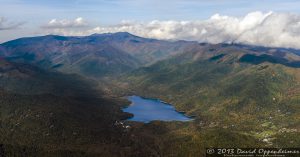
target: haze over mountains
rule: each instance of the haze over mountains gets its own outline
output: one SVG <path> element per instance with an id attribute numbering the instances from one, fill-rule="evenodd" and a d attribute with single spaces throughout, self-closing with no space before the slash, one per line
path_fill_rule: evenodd
<path id="1" fill-rule="evenodd" d="M 53 35 L 18 39 L 0 44 L 0 84 L 2 97 L 0 105 L 1 109 L 1 132 L 5 132 L 1 138 L 1 148 L 6 154 L 23 151 L 30 154 L 40 154 L 52 156 L 96 156 L 100 154 L 107 154 L 112 156 L 186 156 L 204 155 L 206 147 L 231 147 L 238 146 L 249 147 L 262 146 L 295 147 L 299 146 L 300 116 L 300 51 L 296 49 L 274 48 L 236 44 L 217 44 L 201 43 L 190 41 L 167 41 L 140 37 L 124 32 L 117 33 L 97 34 L 83 37 L 69 37 Z M 158 98 L 171 103 L 179 110 L 196 117 L 194 121 L 186 123 L 176 122 L 165 123 L 159 121 L 148 124 L 125 122 L 129 129 L 119 123 L 131 115 L 121 112 L 121 108 L 128 103 L 121 98 L 131 94 Z M 26 137 L 24 141 L 16 140 Z"/>

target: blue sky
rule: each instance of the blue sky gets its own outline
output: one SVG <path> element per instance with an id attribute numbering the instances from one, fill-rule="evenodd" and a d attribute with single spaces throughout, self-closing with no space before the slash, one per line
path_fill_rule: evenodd
<path id="1" fill-rule="evenodd" d="M 217 13 L 224 15 L 239 17 L 239 16 L 243 16 L 250 12 L 256 11 L 269 12 L 267 11 L 282 12 L 299 13 L 300 0 L 0 0 L 0 17 L 4 18 L 6 22 L 2 25 L 21 25 L 16 29 L 8 29 L 0 31 L 0 42 L 1 42 L 24 36 L 31 36 L 37 34 L 41 34 L 39 28 L 48 22 L 52 19 L 74 19 L 78 17 L 82 17 L 89 22 L 90 27 L 101 25 L 114 25 L 119 23 L 123 20 L 140 21 L 146 22 L 154 20 L 178 20 L 176 21 L 186 20 L 190 21 L 207 19 Z"/>
<path id="2" fill-rule="evenodd" d="M 300 0 L 221 0 L 0 0 L 1 3 L 0 8 L 0 16 L 11 18 L 16 20 L 37 21 L 46 21 L 53 18 L 68 18 L 83 17 L 94 22 L 100 22 L 104 24 L 112 24 L 120 22 L 122 20 L 137 20 L 141 21 L 158 20 L 198 20 L 207 18 L 216 13 L 224 14 L 234 16 L 241 16 L 249 12 L 256 11 L 300 12 L 299 8 L 300 4 Z"/>

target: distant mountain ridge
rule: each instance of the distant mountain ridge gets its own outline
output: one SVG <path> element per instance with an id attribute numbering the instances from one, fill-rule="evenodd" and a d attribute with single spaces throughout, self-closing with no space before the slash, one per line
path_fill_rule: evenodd
<path id="1" fill-rule="evenodd" d="M 138 68 L 142 66 L 147 66 L 162 60 L 181 54 L 188 54 L 182 58 L 188 57 L 188 55 L 195 54 L 194 58 L 212 57 L 216 52 L 223 51 L 226 53 L 233 53 L 240 52 L 240 54 L 252 54 L 257 55 L 266 54 L 278 58 L 284 58 L 288 61 L 282 64 L 291 65 L 298 65 L 298 63 L 289 64 L 289 61 L 293 62 L 299 60 L 300 52 L 299 50 L 279 48 L 270 48 L 258 46 L 253 46 L 237 44 L 215 44 L 201 43 L 190 41 L 168 41 L 144 38 L 136 36 L 126 32 L 93 34 L 89 36 L 77 37 L 71 37 L 54 35 L 50 35 L 35 37 L 21 38 L 0 44 L 0 56 L 14 62 L 20 62 L 33 64 L 48 69 L 52 69 L 68 73 L 74 73 L 89 77 L 99 78 L 118 75 Z M 271 61 L 267 59 L 266 61 Z"/>
<path id="2" fill-rule="evenodd" d="M 163 41 L 152 39 L 141 38 L 125 32 L 121 32 L 119 33 L 93 34 L 94 35 L 83 37 L 67 37 L 54 35 L 50 35 L 38 37 L 24 38 L 14 40 L 0 44 L 0 56 L 5 57 L 12 61 L 23 62 L 37 65 L 48 69 L 53 68 L 65 72 L 70 72 L 98 78 L 101 77 L 117 74 L 131 70 L 143 65 L 149 64 L 168 57 L 171 55 L 182 52 L 191 45 L 191 43 Z"/>

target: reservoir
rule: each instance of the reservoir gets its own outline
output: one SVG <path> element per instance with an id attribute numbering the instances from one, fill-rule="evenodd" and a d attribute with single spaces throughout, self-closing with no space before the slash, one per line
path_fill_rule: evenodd
<path id="1" fill-rule="evenodd" d="M 169 104 L 167 104 L 157 99 L 149 99 L 138 96 L 130 96 L 126 98 L 132 103 L 128 107 L 123 109 L 124 112 L 132 113 L 134 115 L 133 117 L 128 119 L 130 121 L 137 121 L 147 123 L 151 121 L 157 120 L 164 121 L 189 121 L 194 119 L 185 116 L 183 113 L 177 112 L 173 106 Z"/>

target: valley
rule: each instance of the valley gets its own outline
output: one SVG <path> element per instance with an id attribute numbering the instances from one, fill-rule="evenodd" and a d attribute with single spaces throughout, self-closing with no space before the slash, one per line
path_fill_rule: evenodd
<path id="1" fill-rule="evenodd" d="M 237 44 L 216 44 L 200 43 L 192 41 L 171 41 L 143 38 L 124 32 L 117 33 L 95 34 L 83 37 L 45 36 L 19 39 L 0 44 L 0 66 L 1 122 L 0 153 L 10 156 L 25 154 L 29 156 L 147 156 L 204 156 L 206 147 L 300 147 L 300 141 L 300 50 L 283 48 L 274 48 Z M 136 95 L 147 98 L 156 98 L 173 105 L 177 111 L 183 111 L 188 116 L 192 116 L 194 120 L 185 122 L 176 121 L 166 122 L 157 120 L 146 123 L 125 120 L 135 115 L 121 111 L 124 107 L 128 107 L 131 103 L 123 97 L 130 95 Z"/>

